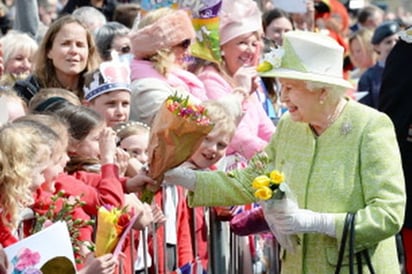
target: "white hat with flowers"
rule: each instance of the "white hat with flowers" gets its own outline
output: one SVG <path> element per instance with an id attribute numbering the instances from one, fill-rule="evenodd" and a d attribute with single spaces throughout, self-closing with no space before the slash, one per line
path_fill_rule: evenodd
<path id="1" fill-rule="evenodd" d="M 262 77 L 272 77 L 294 79 L 325 83 L 331 85 L 349 88 L 353 88 L 352 84 L 343 78 L 343 67 L 344 49 L 335 40 L 324 34 L 305 31 L 290 31 L 285 34 L 283 45 L 280 49 L 276 49 L 264 57 L 264 63 L 268 66 L 261 66 L 261 69 L 257 69 Z"/>

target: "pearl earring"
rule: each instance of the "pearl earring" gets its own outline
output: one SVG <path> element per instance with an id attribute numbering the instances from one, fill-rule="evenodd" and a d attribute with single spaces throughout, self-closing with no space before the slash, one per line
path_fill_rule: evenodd
<path id="1" fill-rule="evenodd" d="M 322 99 L 318 102 L 322 105 L 324 104 L 324 100 Z"/>

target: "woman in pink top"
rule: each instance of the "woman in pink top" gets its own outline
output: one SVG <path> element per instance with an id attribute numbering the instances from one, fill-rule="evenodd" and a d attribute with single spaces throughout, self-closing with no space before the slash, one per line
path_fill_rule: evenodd
<path id="1" fill-rule="evenodd" d="M 130 119 L 140 121 L 150 125 L 154 116 L 164 101 L 168 96 L 177 92 L 184 95 L 189 95 L 194 102 L 199 102 L 208 99 L 203 82 L 194 74 L 185 69 L 185 60 L 189 54 L 191 42 L 195 39 L 195 33 L 189 16 L 187 12 L 182 10 L 176 10 L 169 8 L 162 8 L 148 12 L 136 28 L 132 30 L 130 34 L 134 58 L 131 63 L 131 90 L 132 90 Z M 236 117 L 241 116 L 241 112 L 240 103 L 244 98 L 242 94 L 238 92 L 233 95 L 220 99 L 233 113 Z"/>
<path id="2" fill-rule="evenodd" d="M 262 150 L 269 140 L 276 128 L 265 112 L 258 96 L 264 94 L 256 70 L 256 66 L 259 60 L 260 50 L 262 46 L 260 38 L 262 33 L 261 20 L 261 14 L 255 2 L 250 0 L 234 1 L 228 1 L 224 0 L 222 4 L 222 9 L 220 15 L 220 26 L 219 30 L 222 60 L 221 65 L 209 64 L 203 67 L 198 76 L 203 82 L 206 89 L 207 96 L 211 99 L 216 99 L 231 93 L 240 91 L 248 95 L 248 99 L 243 102 L 244 115 L 238 126 L 234 137 L 227 151 L 228 154 L 239 154 L 247 159 L 249 159 L 257 152 Z"/>

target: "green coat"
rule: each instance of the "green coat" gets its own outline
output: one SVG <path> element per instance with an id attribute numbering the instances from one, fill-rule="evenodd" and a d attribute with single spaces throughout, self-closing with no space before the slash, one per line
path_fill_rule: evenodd
<path id="1" fill-rule="evenodd" d="M 354 101 L 349 101 L 339 118 L 321 136 L 316 137 L 307 124 L 293 122 L 287 113 L 282 117 L 275 134 L 265 150 L 271 162 L 267 171 L 278 169 L 285 173 L 287 182 L 297 199 L 299 207 L 325 213 L 336 213 L 335 223 L 337 239 L 323 234 L 304 234 L 298 236 L 303 240 L 295 253 L 282 253 L 282 273 L 293 274 L 334 273 L 346 212 L 357 212 L 356 225 L 356 249 L 368 248 L 377 273 L 400 273 L 394 236 L 400 229 L 403 223 L 406 198 L 404 180 L 399 151 L 392 122 L 386 115 Z M 195 192 L 190 195 L 190 206 L 205 205 L 210 206 L 244 204 L 255 202 L 251 183 L 254 177 L 260 174 L 250 168 L 245 170 L 234 172 L 234 177 L 221 172 L 198 172 Z M 347 268 L 340 273 L 348 273 Z"/>

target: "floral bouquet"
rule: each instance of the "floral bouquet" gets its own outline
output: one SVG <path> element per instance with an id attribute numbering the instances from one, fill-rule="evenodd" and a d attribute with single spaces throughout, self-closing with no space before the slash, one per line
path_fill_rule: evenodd
<path id="1" fill-rule="evenodd" d="M 272 232 L 275 236 L 279 244 L 285 249 L 292 252 L 295 251 L 296 246 L 299 242 L 296 235 L 285 235 L 278 232 L 273 220 L 274 216 L 269 213 L 273 210 L 281 210 L 286 211 L 297 206 L 297 205 L 290 189 L 285 181 L 285 175 L 280 171 L 275 169 L 269 172 L 265 172 L 268 160 L 267 155 L 263 154 L 260 154 L 253 159 L 251 164 L 254 169 L 263 171 L 261 175 L 255 177 L 252 183 L 252 187 L 255 191 L 254 196 L 259 200 L 264 212 L 264 216 Z"/>
<path id="2" fill-rule="evenodd" d="M 167 98 L 155 116 L 150 132 L 150 141 L 148 149 L 148 175 L 159 183 L 163 180 L 163 176 L 166 171 L 179 165 L 186 161 L 196 150 L 202 142 L 204 138 L 212 129 L 213 125 L 207 115 L 207 112 L 204 106 L 191 103 L 188 97 L 183 97 L 176 94 Z M 154 189 L 146 189 L 143 193 L 141 200 L 150 204 L 155 191 Z"/>
<path id="3" fill-rule="evenodd" d="M 116 256 L 120 253 L 120 250 L 126 236 L 138 216 L 132 213 L 127 211 L 126 208 L 120 209 L 109 205 L 105 205 L 98 209 L 97 223 L 97 227 L 95 245 L 95 256 L 97 257 L 101 256 L 105 254 L 112 253 Z"/>
<path id="4" fill-rule="evenodd" d="M 65 197 L 65 193 L 62 191 L 59 192 L 49 197 L 49 201 L 47 204 L 43 203 L 35 204 L 33 207 L 35 214 L 34 224 L 29 233 L 30 235 L 38 232 L 58 221 L 64 221 L 67 225 L 76 259 L 76 263 L 81 263 L 84 258 L 80 251 L 83 244 L 90 244 L 81 238 L 82 230 L 91 231 L 94 221 L 90 219 L 88 215 L 83 212 L 82 207 L 86 204 L 78 197 Z M 93 248 L 90 245 L 89 248 Z"/>

